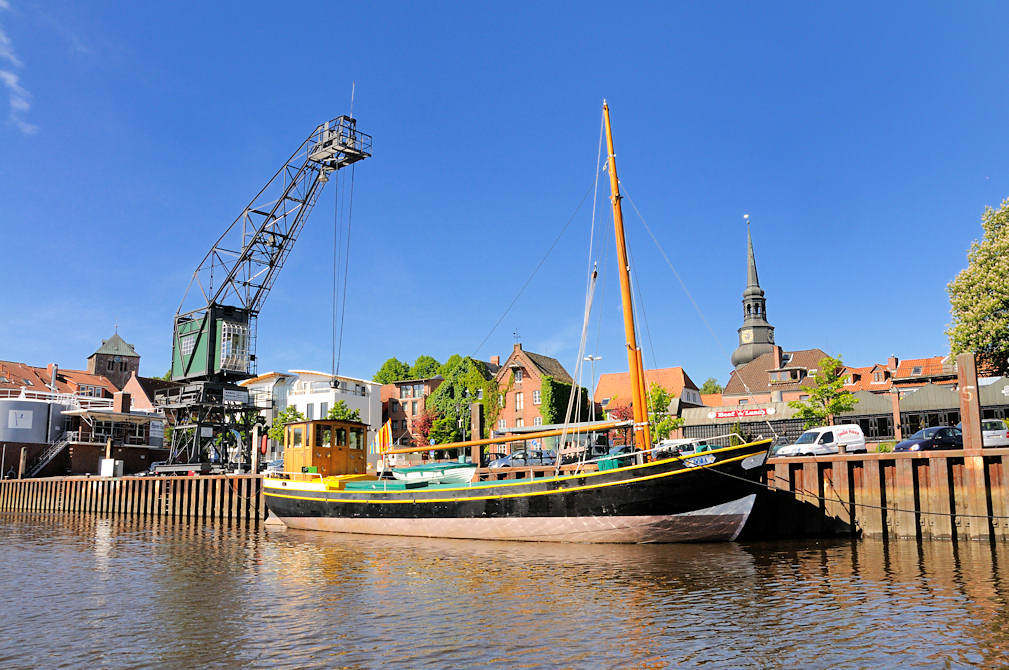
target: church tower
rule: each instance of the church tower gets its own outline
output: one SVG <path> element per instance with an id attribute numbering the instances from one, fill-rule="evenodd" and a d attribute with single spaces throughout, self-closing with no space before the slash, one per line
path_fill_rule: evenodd
<path id="1" fill-rule="evenodd" d="M 766 321 L 766 300 L 759 284 L 748 218 L 747 214 L 747 285 L 742 297 L 743 315 L 743 325 L 737 330 L 739 345 L 731 356 L 731 364 L 737 368 L 753 360 L 761 355 L 772 351 L 774 346 L 774 328 Z"/>
<path id="2" fill-rule="evenodd" d="M 104 376 L 119 389 L 123 388 L 134 372 L 139 373 L 139 365 L 140 357 L 132 345 L 124 341 L 116 331 L 110 338 L 102 341 L 102 346 L 87 358 L 87 372 Z"/>

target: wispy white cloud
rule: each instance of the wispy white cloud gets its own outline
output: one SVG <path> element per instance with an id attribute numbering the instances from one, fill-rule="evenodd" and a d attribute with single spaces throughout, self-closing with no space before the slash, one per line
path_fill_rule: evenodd
<path id="1" fill-rule="evenodd" d="M 39 129 L 29 122 L 25 119 L 31 107 L 31 94 L 21 85 L 19 76 L 12 69 L 0 69 L 0 83 L 8 90 L 9 104 L 9 121 L 24 134 L 33 134 Z M 0 27 L 0 63 L 6 62 L 10 67 L 17 68 L 23 67 L 23 63 L 15 52 L 12 42 L 1 25 Z M 10 10 L 10 5 L 7 0 L 0 0 L 0 10 Z"/>

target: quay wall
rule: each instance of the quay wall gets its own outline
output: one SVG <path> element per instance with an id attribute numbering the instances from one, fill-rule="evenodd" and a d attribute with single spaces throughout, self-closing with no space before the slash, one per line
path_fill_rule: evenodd
<path id="1" fill-rule="evenodd" d="M 212 475 L 181 477 L 129 477 L 112 478 L 90 477 L 59 477 L 0 481 L 0 512 L 61 512 L 79 514 L 105 514 L 114 516 L 181 519 L 228 520 L 239 525 L 256 525 L 265 517 L 266 511 L 262 496 L 260 475 Z"/>
<path id="2" fill-rule="evenodd" d="M 1009 448 L 990 448 L 977 455 L 958 450 L 917 453 L 840 454 L 818 457 L 773 458 L 765 465 L 765 485 L 742 538 L 750 540 L 847 534 L 873 537 L 948 540 L 1009 540 Z M 0 512 L 57 512 L 167 519 L 229 520 L 239 525 L 256 526 L 266 517 L 260 475 L 213 475 L 189 477 L 65 477 L 0 481 Z M 480 471 L 480 479 L 509 479 L 522 476 L 550 476 L 554 468 L 516 468 L 505 471 Z"/>
<path id="3" fill-rule="evenodd" d="M 936 539 L 1009 540 L 1009 448 L 986 448 L 979 454 L 966 453 L 962 450 L 918 452 L 853 454 L 770 459 L 766 465 L 766 482 L 769 488 L 782 493 L 791 506 L 798 502 L 803 509 L 788 511 L 779 506 L 770 513 L 761 514 L 755 522 L 760 527 L 749 529 L 749 537 L 775 537 L 828 534 L 839 529 L 870 537 Z"/>

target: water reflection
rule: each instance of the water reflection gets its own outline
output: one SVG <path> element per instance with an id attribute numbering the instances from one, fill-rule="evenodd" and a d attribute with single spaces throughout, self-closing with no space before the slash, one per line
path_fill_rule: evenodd
<path id="1" fill-rule="evenodd" d="M 25 566 L 3 572 L 3 592 L 16 595 L 0 607 L 8 631 L 0 640 L 0 665 L 50 664 L 117 666 L 377 666 L 396 662 L 408 667 L 480 665 L 661 667 L 707 663 L 726 666 L 1004 665 L 1009 662 L 1009 623 L 1001 568 L 1008 558 L 1005 545 L 852 541 L 816 541 L 707 545 L 631 546 L 529 544 L 352 536 L 292 531 L 257 531 L 228 526 L 42 515 L 0 515 L 0 553 L 6 566 Z"/>

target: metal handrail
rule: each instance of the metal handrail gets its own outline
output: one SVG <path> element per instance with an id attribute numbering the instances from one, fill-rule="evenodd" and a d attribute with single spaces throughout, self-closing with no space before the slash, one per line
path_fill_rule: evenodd
<path id="1" fill-rule="evenodd" d="M 48 391 L 33 391 L 22 387 L 18 389 L 0 389 L 0 398 L 9 398 L 47 401 L 68 404 L 80 409 L 101 408 L 112 408 L 114 399 L 106 398 L 100 398 Z"/>

